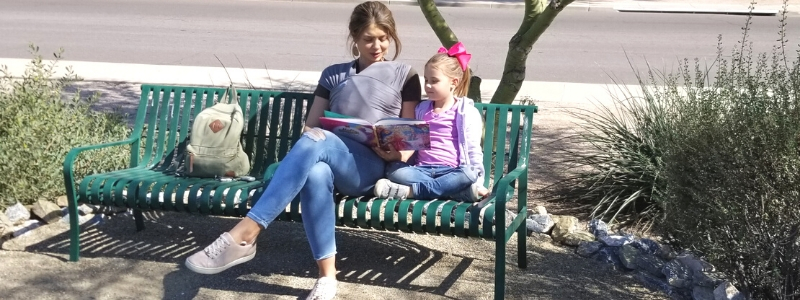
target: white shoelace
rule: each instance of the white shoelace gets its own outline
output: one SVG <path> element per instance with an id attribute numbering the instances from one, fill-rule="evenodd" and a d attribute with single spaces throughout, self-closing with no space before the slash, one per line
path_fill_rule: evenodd
<path id="1" fill-rule="evenodd" d="M 226 249 L 230 246 L 230 243 L 221 237 L 220 237 L 216 240 L 210 245 L 204 249 L 204 251 L 209 258 L 214 259 Z"/>

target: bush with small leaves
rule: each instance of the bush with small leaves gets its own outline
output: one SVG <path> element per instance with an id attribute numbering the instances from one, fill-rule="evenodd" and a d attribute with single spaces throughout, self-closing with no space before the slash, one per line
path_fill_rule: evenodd
<path id="1" fill-rule="evenodd" d="M 68 66 L 63 76 L 58 76 L 57 64 L 63 51 L 55 52 L 55 59 L 48 62 L 42 59 L 37 46 L 30 46 L 33 58 L 23 74 L 12 76 L 5 65 L 0 68 L 0 162 L 0 173 L 4 176 L 0 183 L 0 209 L 18 201 L 24 204 L 30 204 L 40 198 L 50 198 L 65 194 L 62 163 L 68 151 L 74 147 L 120 140 L 128 137 L 130 131 L 122 115 L 94 112 L 90 107 L 94 100 L 80 97 L 80 92 L 73 97 L 65 97 L 64 88 L 79 79 Z M 92 152 L 81 156 L 76 167 L 76 175 L 80 177 L 93 173 L 122 168 L 128 164 L 129 153 L 118 147 Z"/>

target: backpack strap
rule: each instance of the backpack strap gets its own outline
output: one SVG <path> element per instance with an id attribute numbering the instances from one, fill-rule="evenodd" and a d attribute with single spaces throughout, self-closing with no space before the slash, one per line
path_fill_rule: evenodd
<path id="1" fill-rule="evenodd" d="M 218 103 L 222 103 L 239 104 L 239 98 L 235 87 L 232 83 L 225 91 L 221 98 L 220 98 Z M 228 98 L 228 100 L 225 99 Z"/>

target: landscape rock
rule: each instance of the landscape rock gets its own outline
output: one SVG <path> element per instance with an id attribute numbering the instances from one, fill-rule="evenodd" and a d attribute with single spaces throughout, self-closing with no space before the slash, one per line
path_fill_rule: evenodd
<path id="1" fill-rule="evenodd" d="M 589 228 L 589 232 L 593 233 L 598 239 L 599 237 L 608 235 L 608 231 L 609 229 L 607 224 L 603 221 L 599 219 L 594 219 L 589 222 L 588 226 Z"/>
<path id="2" fill-rule="evenodd" d="M 745 296 L 741 293 L 729 282 L 725 281 L 718 286 L 713 292 L 714 298 L 716 300 L 745 300 Z"/>
<path id="3" fill-rule="evenodd" d="M 28 209 L 20 203 L 18 201 L 17 203 L 7 208 L 5 214 L 11 223 L 15 225 L 18 225 L 30 219 L 30 213 Z"/>
<path id="4" fill-rule="evenodd" d="M 530 215 L 526 221 L 526 226 L 528 230 L 538 233 L 546 233 L 550 231 L 554 227 L 555 223 L 550 215 L 544 214 L 545 215 L 539 214 Z"/>
<path id="5" fill-rule="evenodd" d="M 636 260 L 640 255 L 639 249 L 636 248 L 630 245 L 623 245 L 620 249 L 619 254 L 619 258 L 623 266 L 627 268 L 632 270 L 637 269 Z"/>
<path id="6" fill-rule="evenodd" d="M 594 257 L 596 260 L 609 265 L 615 270 L 625 270 L 625 269 L 620 260 L 618 255 L 619 247 L 602 247 L 597 253 Z"/>
<path id="7" fill-rule="evenodd" d="M 4 239 L 5 237 L 10 235 L 14 233 L 12 229 L 14 225 L 4 213 L 0 213 L 0 240 Z"/>
<path id="8" fill-rule="evenodd" d="M 635 239 L 631 244 L 632 246 L 637 248 L 643 253 L 651 255 L 657 255 L 661 250 L 661 246 L 656 242 L 650 239 L 644 238 L 640 239 Z"/>
<path id="9" fill-rule="evenodd" d="M 64 195 L 56 198 L 56 204 L 60 207 L 67 207 L 68 205 L 68 197 L 65 195 Z"/>
<path id="10" fill-rule="evenodd" d="M 673 259 L 677 257 L 677 255 L 670 245 L 662 245 L 661 246 L 657 255 L 661 258 L 668 261 Z"/>
<path id="11" fill-rule="evenodd" d="M 562 244 L 575 247 L 579 245 L 582 242 L 588 242 L 595 241 L 595 237 L 591 233 L 583 231 L 578 231 L 567 234 L 561 242 Z"/>
<path id="12" fill-rule="evenodd" d="M 538 205 L 536 206 L 535 206 L 533 210 L 534 210 L 535 214 L 544 215 L 548 215 L 546 208 L 543 206 Z"/>
<path id="13" fill-rule="evenodd" d="M 530 231 L 528 231 L 528 236 L 532 238 L 532 239 L 536 241 L 543 242 L 552 243 L 552 238 L 549 234 L 541 233 L 537 233 Z"/>
<path id="14" fill-rule="evenodd" d="M 714 290 L 712 288 L 699 286 L 695 286 L 692 291 L 692 299 L 695 300 L 715 300 L 714 294 Z"/>
<path id="15" fill-rule="evenodd" d="M 552 216 L 555 224 L 552 230 L 551 235 L 554 241 L 558 242 L 562 242 L 566 236 L 568 234 L 576 231 L 578 226 L 579 221 L 576 217 L 572 216 Z"/>
<path id="16" fill-rule="evenodd" d="M 41 199 L 33 204 L 31 211 L 33 215 L 47 223 L 53 223 L 58 221 L 63 215 L 60 207 L 56 204 L 47 200 Z"/>
<path id="17" fill-rule="evenodd" d="M 633 277 L 640 281 L 645 287 L 651 290 L 663 292 L 667 294 L 671 294 L 673 289 L 674 288 L 670 285 L 663 279 L 655 277 L 643 272 L 636 272 Z"/>
<path id="18" fill-rule="evenodd" d="M 723 275 L 714 272 L 694 271 L 693 270 L 692 283 L 698 286 L 708 287 L 713 289 L 725 281 L 722 276 Z"/>
<path id="19" fill-rule="evenodd" d="M 691 286 L 691 271 L 685 266 L 679 262 L 675 260 L 666 263 L 662 271 L 666 278 L 668 283 L 674 287 L 683 288 L 687 288 Z"/>
<path id="20" fill-rule="evenodd" d="M 647 273 L 652 276 L 660 278 L 666 278 L 662 271 L 666 262 L 662 259 L 658 257 L 653 255 L 644 254 L 636 257 L 635 261 L 636 269 L 640 270 Z"/>
<path id="21" fill-rule="evenodd" d="M 595 241 L 592 241 L 588 242 L 583 242 L 579 243 L 577 250 L 576 248 L 576 253 L 581 256 L 584 257 L 588 257 L 586 258 L 593 256 L 596 252 L 600 250 L 603 245 L 601 242 Z"/>
<path id="22" fill-rule="evenodd" d="M 696 257 L 690 253 L 685 253 L 674 258 L 685 266 L 690 270 L 694 272 L 712 272 L 715 270 L 714 266 L 709 263 L 702 260 Z"/>
<path id="23" fill-rule="evenodd" d="M 618 247 L 632 243 L 634 241 L 634 237 L 631 235 L 606 235 L 598 237 L 598 240 L 609 246 L 614 247 Z"/>
<path id="24" fill-rule="evenodd" d="M 90 204 L 87 204 L 83 203 L 85 204 L 80 204 L 78 207 L 78 211 L 80 215 L 92 215 L 98 212 L 99 211 L 98 207 L 95 206 Z"/>

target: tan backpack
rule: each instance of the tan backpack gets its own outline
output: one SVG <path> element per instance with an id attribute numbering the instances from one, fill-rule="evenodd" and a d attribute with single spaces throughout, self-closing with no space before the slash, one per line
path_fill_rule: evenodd
<path id="1" fill-rule="evenodd" d="M 235 88 L 231 85 L 216 105 L 205 108 L 196 116 L 192 126 L 189 144 L 186 148 L 185 175 L 193 177 L 237 177 L 247 175 L 250 170 L 250 163 L 248 157 L 243 150 L 241 142 L 241 134 L 245 125 L 242 110 L 239 104 Z"/>

